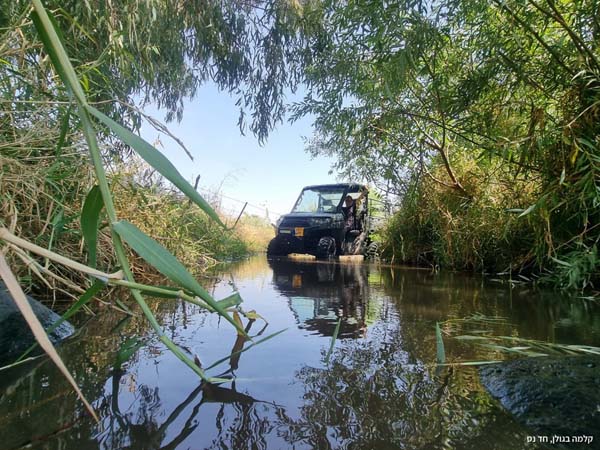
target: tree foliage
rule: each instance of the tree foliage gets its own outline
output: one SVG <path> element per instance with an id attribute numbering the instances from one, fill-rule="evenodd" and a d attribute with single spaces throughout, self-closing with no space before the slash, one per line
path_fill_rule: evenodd
<path id="1" fill-rule="evenodd" d="M 482 183 L 498 178 L 497 167 L 505 173 L 502 182 L 514 180 L 515 188 L 527 180 L 536 193 L 528 204 L 504 203 L 504 221 L 509 220 L 507 209 L 526 211 L 520 221 L 531 230 L 531 248 L 522 250 L 527 264 L 545 267 L 566 255 L 596 254 L 599 235 L 596 224 L 600 222 L 600 127 L 597 119 L 600 112 L 600 4 L 596 1 L 517 0 L 502 1 L 458 0 L 381 2 L 362 0 L 343 3 L 324 1 L 321 9 L 321 29 L 310 37 L 310 55 L 306 72 L 308 88 L 305 98 L 294 106 L 296 116 L 315 114 L 315 133 L 309 144 L 309 152 L 336 156 L 341 171 L 389 186 L 397 195 L 423 197 L 427 186 L 437 185 L 462 199 L 451 213 L 458 215 L 477 204 L 477 189 L 471 177 L 483 175 Z M 578 286 L 587 284 L 597 271 L 598 262 L 590 264 L 588 256 L 585 273 L 578 277 Z M 456 168 L 471 160 L 477 161 L 477 170 L 461 173 Z"/>
<path id="2" fill-rule="evenodd" d="M 478 241 L 469 234 L 488 229 L 489 221 L 498 221 L 499 245 L 507 243 L 507 258 L 520 267 L 554 270 L 566 286 L 585 286 L 598 276 L 598 240 L 600 236 L 600 124 L 600 6 L 598 0 L 433 0 L 401 0 L 396 2 L 312 0 L 246 0 L 52 1 L 47 2 L 64 33 L 63 40 L 88 98 L 105 113 L 134 129 L 139 127 L 141 114 L 127 104 L 153 102 L 169 111 L 167 119 L 181 119 L 184 98 L 193 97 L 202 83 L 211 80 L 238 99 L 241 129 L 249 128 L 262 141 L 286 112 L 286 93 L 303 83 L 305 98 L 291 106 L 293 120 L 306 115 L 314 117 L 315 133 L 308 143 L 310 153 L 335 156 L 337 170 L 345 176 L 363 178 L 400 197 L 410 212 L 416 205 L 436 205 L 405 226 L 423 231 L 430 256 L 448 243 L 444 236 L 463 234 L 466 243 Z M 29 2 L 0 0 L 0 89 L 5 115 L 0 131 L 8 142 L 4 151 L 21 152 L 23 142 L 34 142 L 34 157 L 54 155 L 58 149 L 77 147 L 79 138 L 65 131 L 74 120 L 67 105 L 47 111 L 39 102 L 68 101 L 68 94 L 60 85 L 36 37 L 28 17 Z M 482 249 L 462 266 L 489 266 Z M 517 245 L 512 239 L 516 217 L 522 226 Z M 28 132 L 33 124 L 41 132 L 34 141 Z M 436 265 L 445 259 L 428 256 L 425 260 Z M 47 148 L 49 134 L 60 143 Z M 468 230 L 452 228 L 468 221 Z M 501 186 L 502 195 L 494 195 L 495 186 Z"/>
<path id="3" fill-rule="evenodd" d="M 78 74 L 90 101 L 107 102 L 104 109 L 120 117 L 128 117 L 133 128 L 139 127 L 140 115 L 117 102 L 152 102 L 167 111 L 167 120 L 182 118 L 184 99 L 193 97 L 202 83 L 212 81 L 220 88 L 233 94 L 237 98 L 242 130 L 247 125 L 262 141 L 283 114 L 284 91 L 295 88 L 298 80 L 290 66 L 290 53 L 300 36 L 297 32 L 301 10 L 298 3 L 285 1 L 259 1 L 167 0 L 59 1 L 49 0 L 45 4 L 53 13 L 63 34 L 63 42 L 77 67 Z M 56 94 L 52 69 L 38 44 L 27 15 L 30 1 L 0 1 L 0 27 L 4 32 L 5 45 L 13 47 L 14 58 L 5 59 L 0 67 L 0 79 L 13 78 L 17 84 L 27 86 L 15 96 L 25 100 L 38 89 L 51 97 Z"/>

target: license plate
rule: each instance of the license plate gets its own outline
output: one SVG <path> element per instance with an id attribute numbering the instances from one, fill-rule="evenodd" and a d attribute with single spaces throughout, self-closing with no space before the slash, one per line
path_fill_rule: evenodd
<path id="1" fill-rule="evenodd" d="M 297 227 L 294 229 L 294 233 L 296 237 L 303 237 L 304 233 L 304 228 L 302 227 Z"/>
<path id="2" fill-rule="evenodd" d="M 292 287 L 295 288 L 301 288 L 302 286 L 302 275 L 298 274 L 294 274 L 292 280 Z"/>

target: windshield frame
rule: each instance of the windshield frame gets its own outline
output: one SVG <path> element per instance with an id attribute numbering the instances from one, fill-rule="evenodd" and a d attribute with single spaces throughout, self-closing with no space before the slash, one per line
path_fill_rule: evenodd
<path id="1" fill-rule="evenodd" d="M 294 205 L 290 213 L 309 214 L 331 214 L 339 212 L 339 209 L 345 197 L 349 187 L 333 186 L 331 187 L 307 187 L 303 188 Z M 339 199 L 333 210 L 324 211 L 322 208 L 322 204 L 317 205 L 316 210 L 312 211 L 305 210 L 301 211 L 297 209 L 301 203 L 301 202 L 306 191 L 312 191 L 318 193 L 318 200 L 321 204 L 321 193 L 339 193 Z"/>

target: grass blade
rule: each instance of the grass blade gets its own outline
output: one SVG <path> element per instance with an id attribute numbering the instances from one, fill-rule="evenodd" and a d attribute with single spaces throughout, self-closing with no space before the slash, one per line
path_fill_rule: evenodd
<path id="1" fill-rule="evenodd" d="M 221 300 L 217 301 L 217 304 L 224 310 L 228 308 L 234 307 L 242 303 L 242 300 L 238 292 L 235 293 Z M 249 319 L 251 319 L 251 317 L 245 316 Z"/>
<path id="2" fill-rule="evenodd" d="M 482 340 L 486 341 L 490 340 L 490 338 L 486 336 L 482 336 L 464 335 L 458 335 L 460 336 L 455 336 L 454 339 L 461 340 Z"/>
<path id="3" fill-rule="evenodd" d="M 212 297 L 168 250 L 156 241 L 145 234 L 134 225 L 124 220 L 112 224 L 114 231 L 135 250 L 135 252 L 147 262 L 172 281 L 188 290 L 201 298 L 210 306 L 232 324 L 242 335 L 247 336 L 244 330 L 225 310 L 219 303 L 215 301 Z"/>
<path id="4" fill-rule="evenodd" d="M 342 318 L 340 316 L 337 323 L 333 333 L 329 349 L 325 359 L 325 364 L 329 364 L 329 360 L 334 348 L 335 342 L 339 333 L 340 325 L 341 327 L 341 322 Z"/>
<path id="5" fill-rule="evenodd" d="M 87 101 L 84 92 L 59 36 L 58 28 L 48 14 L 40 0 L 31 0 L 35 11 L 33 19 L 36 27 L 43 41 L 45 50 L 51 55 L 52 61 L 63 82 L 74 95 L 77 101 L 81 129 L 88 145 L 91 159 L 104 202 L 106 213 L 111 223 L 117 223 L 117 216 L 105 171 L 93 124 L 86 109 Z M 173 343 L 164 333 L 152 311 L 138 290 L 132 289 L 131 293 L 162 342 L 182 361 L 204 380 L 206 380 L 204 372 Z M 120 279 L 124 277 L 129 281 L 134 281 L 127 256 L 121 238 L 117 233 L 113 233 L 112 238 L 115 252 L 121 268 Z M 76 263 L 69 262 L 71 268 L 79 267 L 85 268 L 84 272 L 94 275 L 105 276 L 98 271 Z M 0 235 L 7 233 L 0 227 Z M 224 313 L 228 319 L 232 319 Z"/>
<path id="6" fill-rule="evenodd" d="M 60 134 L 55 149 L 55 153 L 57 160 L 62 152 L 63 147 L 65 143 L 66 137 L 69 130 L 69 122 L 71 111 L 71 106 L 69 106 L 64 114 L 61 125 Z"/>
<path id="7" fill-rule="evenodd" d="M 184 287 L 189 291 L 194 293 L 202 298 L 211 297 L 209 293 L 202 288 L 195 279 L 175 257 L 162 245 L 141 231 L 134 225 L 124 220 L 119 221 L 119 222 L 112 224 L 113 230 L 137 252 L 143 259 L 176 284 Z"/>
<path id="8" fill-rule="evenodd" d="M 92 106 L 86 105 L 85 107 L 87 111 L 105 125 L 121 139 L 126 144 L 139 154 L 146 162 L 177 187 L 191 200 L 195 203 L 210 217 L 216 222 L 224 227 L 223 223 L 214 210 L 208 203 L 180 173 L 175 167 L 163 154 L 150 144 L 140 137 L 108 117 Z"/>
<path id="9" fill-rule="evenodd" d="M 40 0 L 32 0 L 34 8 L 31 15 L 32 21 L 44 46 L 44 48 L 51 60 L 56 71 L 70 93 L 74 95 L 80 103 L 87 103 L 83 89 L 71 64 L 64 50 L 60 30 L 51 14 L 46 11 Z"/>
<path id="10" fill-rule="evenodd" d="M 527 215 L 531 213 L 537 206 L 537 204 L 533 204 L 526 209 L 518 216 L 519 218 Z"/>
<path id="11" fill-rule="evenodd" d="M 0 276 L 4 281 L 11 295 L 24 318 L 28 324 L 35 338 L 42 348 L 56 365 L 71 385 L 94 419 L 98 422 L 99 419 L 92 407 L 90 403 L 86 400 L 76 382 L 61 359 L 53 345 L 46 334 L 41 324 L 35 315 L 18 282 L 8 265 L 2 252 L 0 252 Z"/>
<path id="12" fill-rule="evenodd" d="M 440 364 L 444 364 L 446 359 L 445 352 L 444 344 L 441 331 L 439 325 L 440 324 L 436 322 L 436 353 L 437 363 Z"/>
<path id="13" fill-rule="evenodd" d="M 145 341 L 136 337 L 128 339 L 122 343 L 117 353 L 115 362 L 114 367 L 119 368 L 126 362 L 141 348 L 145 345 Z"/>
<path id="14" fill-rule="evenodd" d="M 83 204 L 80 221 L 82 233 L 88 250 L 88 265 L 96 269 L 96 254 L 98 230 L 100 219 L 100 214 L 104 206 L 102 196 L 99 188 L 96 184 L 89 192 Z"/>

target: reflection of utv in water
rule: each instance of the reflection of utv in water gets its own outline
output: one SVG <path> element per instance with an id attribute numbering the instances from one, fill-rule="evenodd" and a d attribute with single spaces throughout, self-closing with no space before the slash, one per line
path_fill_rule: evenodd
<path id="1" fill-rule="evenodd" d="M 285 259 L 276 259 L 268 261 L 273 271 L 273 284 L 276 290 L 288 298 L 289 305 L 298 323 L 300 328 L 326 336 L 332 336 L 337 324 L 338 318 L 342 318 L 339 334 L 339 338 L 354 338 L 363 336 L 366 330 L 367 316 L 367 308 L 369 300 L 368 273 L 369 266 L 361 264 L 331 264 L 316 262 L 296 262 Z"/>
<path id="2" fill-rule="evenodd" d="M 368 203 L 368 189 L 363 185 L 348 183 L 304 187 L 291 213 L 282 216 L 277 223 L 276 235 L 269 244 L 267 250 L 267 256 L 283 256 L 293 253 L 306 253 L 314 255 L 321 260 L 338 255 L 360 255 L 372 253 L 375 245 L 370 238 L 371 231 Z"/>

